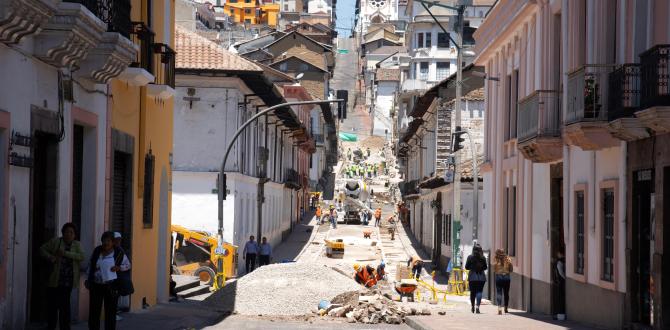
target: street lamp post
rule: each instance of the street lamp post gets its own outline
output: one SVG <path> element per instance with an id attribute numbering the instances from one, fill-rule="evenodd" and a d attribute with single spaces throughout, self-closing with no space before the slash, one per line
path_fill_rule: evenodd
<path id="1" fill-rule="evenodd" d="M 335 99 L 333 100 L 323 100 L 301 101 L 281 103 L 267 108 L 257 113 L 244 123 L 236 132 L 231 139 L 228 145 L 221 164 L 217 186 L 218 190 L 218 245 L 215 251 L 217 255 L 222 255 L 226 252 L 223 248 L 224 214 L 224 200 L 226 199 L 227 191 L 226 193 L 227 186 L 226 181 L 225 166 L 229 155 L 236 140 L 239 136 L 246 128 L 249 125 L 259 118 L 279 108 L 297 105 L 319 104 L 336 103 L 344 102 L 344 99 Z M 218 287 L 222 287 L 225 280 L 220 274 L 216 274 L 216 282 L 218 283 Z M 222 264 L 217 265 L 218 269 L 224 269 Z M 219 263 L 222 263 L 222 258 L 219 258 Z"/>
<path id="2" fill-rule="evenodd" d="M 456 131 L 461 131 L 461 110 L 463 49 L 462 45 L 463 41 L 463 18 L 465 9 L 464 5 L 453 6 L 442 4 L 436 1 L 414 0 L 421 3 L 421 4 L 435 22 L 449 37 L 451 41 L 455 44 L 457 51 L 457 72 L 455 94 L 455 103 L 454 120 Z M 458 152 L 454 152 L 454 157 L 455 169 L 453 185 L 453 204 L 452 229 L 452 259 L 455 259 L 454 265 L 460 265 L 461 263 L 459 252 L 460 248 L 460 232 L 461 228 L 460 213 L 460 206 L 461 202 L 460 193 L 460 182 L 461 176 L 457 167 L 460 162 L 460 157 Z M 455 41 L 451 36 L 429 9 L 431 6 L 436 6 L 446 8 L 457 12 L 455 26 L 457 37 Z"/>

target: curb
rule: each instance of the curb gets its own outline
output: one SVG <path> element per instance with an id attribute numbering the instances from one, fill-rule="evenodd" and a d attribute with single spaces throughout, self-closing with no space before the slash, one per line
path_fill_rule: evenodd
<path id="1" fill-rule="evenodd" d="M 430 330 L 432 329 L 426 326 L 420 321 L 415 318 L 417 317 L 406 317 L 405 320 L 405 324 L 411 328 L 417 330 Z"/>

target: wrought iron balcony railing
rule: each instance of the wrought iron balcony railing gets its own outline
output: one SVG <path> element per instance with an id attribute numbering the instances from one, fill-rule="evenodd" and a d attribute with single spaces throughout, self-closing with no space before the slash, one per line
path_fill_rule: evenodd
<path id="1" fill-rule="evenodd" d="M 664 44 L 662 45 L 657 45 L 640 54 L 641 64 L 641 93 L 642 108 L 646 109 L 655 106 L 662 106 L 670 105 L 670 45 Z"/>
<path id="2" fill-rule="evenodd" d="M 153 64 L 153 46 L 155 33 L 143 22 L 133 22 L 132 24 L 131 39 L 135 44 L 139 46 L 140 50 L 135 61 L 131 63 L 130 67 L 135 67 L 144 69 L 152 75 L 154 71 Z"/>
<path id="3" fill-rule="evenodd" d="M 519 101 L 519 107 L 517 116 L 517 137 L 519 142 L 521 142 L 539 136 L 560 136 L 561 132 L 561 93 L 551 90 L 538 90 L 523 99 Z"/>
<path id="4" fill-rule="evenodd" d="M 568 79 L 568 94 L 565 120 L 565 124 L 571 124 L 579 122 L 598 121 L 607 121 L 608 97 L 609 93 L 608 84 L 608 74 L 613 71 L 615 65 L 606 64 L 600 65 L 588 64 L 569 74 Z"/>
<path id="5" fill-rule="evenodd" d="M 83 5 L 102 21 L 107 24 L 108 30 L 110 32 L 117 32 L 129 39 L 133 27 L 131 21 L 131 0 L 68 0 L 67 2 L 79 3 Z"/>
<path id="6" fill-rule="evenodd" d="M 640 103 L 640 98 L 641 82 L 640 78 L 641 68 L 640 64 L 635 63 L 633 64 L 624 64 L 609 74 L 609 99 L 608 120 L 612 121 L 620 118 L 633 117 L 635 112 L 639 109 Z"/>
<path id="7" fill-rule="evenodd" d="M 175 88 L 175 65 L 176 53 L 167 44 L 159 43 L 153 43 L 153 60 L 155 71 L 154 70 L 155 82 L 156 84 L 165 85 Z"/>

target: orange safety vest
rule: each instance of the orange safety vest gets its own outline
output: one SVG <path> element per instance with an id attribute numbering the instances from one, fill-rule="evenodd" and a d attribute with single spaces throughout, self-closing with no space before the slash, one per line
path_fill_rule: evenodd
<path id="1" fill-rule="evenodd" d="M 375 212 L 374 216 L 377 218 L 381 218 L 381 210 L 379 209 L 378 208 Z"/>
<path id="2" fill-rule="evenodd" d="M 367 266 L 363 266 L 361 270 L 356 273 L 357 281 L 358 283 L 362 284 L 368 288 L 373 286 L 376 284 L 377 280 L 374 276 L 369 273 L 367 269 Z"/>
<path id="3" fill-rule="evenodd" d="M 317 207 L 316 212 L 316 216 L 319 217 L 321 216 L 321 208 L 319 207 Z"/>

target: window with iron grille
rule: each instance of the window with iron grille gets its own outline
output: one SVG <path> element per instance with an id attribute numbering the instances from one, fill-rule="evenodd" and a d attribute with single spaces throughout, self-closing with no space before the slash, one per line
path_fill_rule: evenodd
<path id="1" fill-rule="evenodd" d="M 584 191 L 576 191 L 575 194 L 575 218 L 576 222 L 575 227 L 575 273 L 584 275 L 585 253 L 585 231 L 584 224 L 585 226 L 584 203 Z"/>
<path id="2" fill-rule="evenodd" d="M 153 224 L 153 212 L 154 180 L 155 158 L 150 149 L 145 157 L 144 172 L 144 180 L 143 203 L 143 222 L 144 228 L 152 228 Z"/>
<path id="3" fill-rule="evenodd" d="M 437 62 L 436 79 L 436 80 L 440 81 L 445 79 L 449 76 L 450 62 Z"/>
<path id="4" fill-rule="evenodd" d="M 426 37 L 425 35 L 426 42 L 425 46 L 426 48 L 430 48 L 432 45 L 432 32 L 426 32 Z"/>
<path id="5" fill-rule="evenodd" d="M 444 227 L 443 231 L 444 235 L 443 240 L 442 240 L 445 245 L 450 246 L 451 246 L 451 216 L 450 214 L 446 214 L 444 215 L 443 216 L 443 227 Z"/>
<path id="6" fill-rule="evenodd" d="M 603 265 L 601 278 L 606 281 L 613 282 L 614 276 L 614 190 L 611 188 L 605 188 L 602 193 L 603 216 L 602 231 L 602 259 Z"/>
<path id="7" fill-rule="evenodd" d="M 450 46 L 449 34 L 448 33 L 440 32 L 437 35 L 437 47 L 440 48 L 449 48 Z"/>
<path id="8" fill-rule="evenodd" d="M 424 34 L 423 32 L 419 32 L 418 34 L 417 32 L 417 48 L 423 48 L 424 46 Z"/>
<path id="9" fill-rule="evenodd" d="M 428 79 L 429 69 L 429 63 L 427 62 L 420 62 L 420 74 L 419 79 L 423 80 L 427 80 Z"/>

